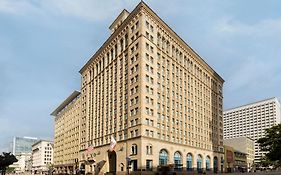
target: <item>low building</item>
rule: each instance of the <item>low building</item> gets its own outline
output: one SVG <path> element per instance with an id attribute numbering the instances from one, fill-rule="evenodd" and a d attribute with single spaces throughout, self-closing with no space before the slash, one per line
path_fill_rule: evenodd
<path id="1" fill-rule="evenodd" d="M 271 98 L 252 103 L 243 105 L 241 106 L 226 110 L 223 114 L 224 118 L 223 120 L 224 124 L 223 123 L 224 128 L 223 129 L 224 139 L 229 139 L 243 137 L 249 137 L 255 141 L 254 145 L 255 155 L 254 162 L 259 163 L 261 159 L 267 152 L 262 151 L 257 142 L 257 140 L 265 136 L 265 129 L 270 128 L 275 125 L 279 124 L 281 120 L 280 108 L 280 104 L 277 97 Z"/>
<path id="2" fill-rule="evenodd" d="M 25 172 L 29 174 L 33 173 L 32 172 L 32 156 L 31 156 L 25 160 Z"/>
<path id="3" fill-rule="evenodd" d="M 252 170 L 253 166 L 254 159 L 255 153 L 254 144 L 255 144 L 254 140 L 248 137 L 240 137 L 238 138 L 226 139 L 225 138 L 224 143 L 226 146 L 230 146 L 232 147 L 236 150 L 245 153 L 247 153 L 247 170 L 248 172 Z"/>
<path id="4" fill-rule="evenodd" d="M 23 173 L 25 172 L 26 164 L 26 160 L 30 159 L 31 155 L 31 153 L 23 153 L 16 155 L 16 157 L 18 161 L 11 165 L 10 166 L 10 167 L 15 168 L 15 173 Z"/>
<path id="5" fill-rule="evenodd" d="M 229 173 L 234 172 L 246 172 L 247 170 L 247 153 L 244 153 L 236 150 L 232 147 L 224 145 L 225 157 L 224 161 L 225 159 L 224 166 L 225 172 Z"/>
<path id="6" fill-rule="evenodd" d="M 49 168 L 53 163 L 53 142 L 51 141 L 41 140 L 32 145 L 32 170 L 33 174 L 43 174 L 48 172 Z"/>

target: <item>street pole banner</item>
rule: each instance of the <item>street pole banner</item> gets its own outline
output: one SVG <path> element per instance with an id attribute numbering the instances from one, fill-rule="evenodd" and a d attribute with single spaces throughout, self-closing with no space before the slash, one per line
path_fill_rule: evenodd
<path id="1" fill-rule="evenodd" d="M 92 153 L 94 149 L 93 145 L 92 145 L 88 147 L 85 153 L 87 155 Z"/>
<path id="2" fill-rule="evenodd" d="M 109 150 L 112 151 L 114 150 L 117 144 L 117 143 L 113 136 L 111 136 L 111 139 L 110 146 Z"/>

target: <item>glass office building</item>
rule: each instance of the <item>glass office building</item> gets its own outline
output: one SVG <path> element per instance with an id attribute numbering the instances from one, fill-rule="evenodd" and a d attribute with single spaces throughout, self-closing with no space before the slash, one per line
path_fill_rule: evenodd
<path id="1" fill-rule="evenodd" d="M 38 139 L 37 138 L 27 137 L 14 137 L 13 144 L 13 153 L 14 155 L 18 155 L 24 153 L 31 153 L 32 151 L 32 145 L 38 141 Z"/>

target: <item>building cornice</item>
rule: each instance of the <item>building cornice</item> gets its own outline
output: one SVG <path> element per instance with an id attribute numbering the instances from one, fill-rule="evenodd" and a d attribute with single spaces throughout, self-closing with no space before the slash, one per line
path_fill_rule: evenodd
<path id="1" fill-rule="evenodd" d="M 43 142 L 45 142 L 53 144 L 55 142 L 48 140 L 40 140 L 36 142 L 32 145 L 32 147 L 39 144 Z"/>
<path id="2" fill-rule="evenodd" d="M 230 108 L 226 110 L 223 112 L 224 114 L 230 112 L 243 109 L 249 107 L 255 106 L 259 104 L 272 101 L 276 101 L 278 104 L 279 102 L 277 98 L 278 97 L 273 97 L 271 98 L 270 98 L 254 102 L 243 105 L 236 107 Z"/>
<path id="3" fill-rule="evenodd" d="M 204 65 L 204 66 L 209 68 L 208 72 L 215 75 L 221 82 L 222 83 L 224 83 L 224 79 L 215 71 L 213 70 L 211 66 L 209 66 L 199 54 L 193 49 L 175 32 L 169 26 L 169 25 L 164 22 L 149 6 L 143 2 L 141 2 L 145 10 L 147 10 L 147 14 L 152 16 L 154 20 L 155 20 L 164 28 L 168 31 L 170 35 L 171 35 L 178 40 L 175 41 L 179 41 L 181 46 L 183 47 L 192 53 L 196 55 L 197 58 L 199 58 L 200 64 Z"/>
<path id="4" fill-rule="evenodd" d="M 50 115 L 54 116 L 58 116 L 56 115 L 63 109 L 70 103 L 78 96 L 80 95 L 80 92 L 79 91 L 75 91 L 68 97 L 67 98 L 67 99 L 62 102 Z"/>
<path id="5" fill-rule="evenodd" d="M 143 2 L 140 2 L 137 6 L 128 16 L 119 27 L 115 30 L 113 34 L 110 35 L 110 36 L 96 52 L 87 62 L 80 70 L 79 73 L 82 74 L 95 60 L 102 52 L 104 52 L 107 47 L 115 40 L 116 36 L 117 36 L 126 28 L 128 24 L 140 11 L 141 5 L 142 7 Z"/>
<path id="6" fill-rule="evenodd" d="M 109 27 L 111 29 L 115 24 L 116 26 L 116 24 L 124 13 L 128 13 L 129 15 L 129 12 L 125 9 L 123 10 L 122 11 L 118 16 L 112 23 Z"/>
<path id="7" fill-rule="evenodd" d="M 99 56 L 104 50 L 107 46 L 111 44 L 111 43 L 115 38 L 127 25 L 135 15 L 139 13 L 143 8 L 147 13 L 147 14 L 151 16 L 155 20 L 164 28 L 169 32 L 169 34 L 173 36 L 180 44 L 185 49 L 189 51 L 197 57 L 201 65 L 203 65 L 209 69 L 210 70 L 206 69 L 206 71 L 213 75 L 220 80 L 221 83 L 224 83 L 224 79 L 206 63 L 202 57 L 193 49 L 179 36 L 156 14 L 147 4 L 142 1 L 136 6 L 136 7 L 129 15 L 124 21 L 121 25 L 104 43 L 92 57 L 88 61 L 80 70 L 79 73 L 81 74 L 94 62 L 95 58 Z"/>

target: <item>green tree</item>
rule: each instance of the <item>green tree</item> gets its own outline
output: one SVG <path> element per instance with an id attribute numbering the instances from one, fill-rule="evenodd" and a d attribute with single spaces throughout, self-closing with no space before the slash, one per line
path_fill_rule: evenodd
<path id="1" fill-rule="evenodd" d="M 261 138 L 257 141 L 260 145 L 262 151 L 266 151 L 267 152 L 265 156 L 265 160 L 268 164 L 268 162 L 273 162 L 270 164 L 276 167 L 277 167 L 281 166 L 281 124 L 279 124 L 267 129 L 265 129 L 265 137 Z"/>
<path id="2" fill-rule="evenodd" d="M 7 167 L 15 162 L 17 162 L 18 161 L 14 155 L 9 152 L 10 153 L 7 153 L 3 152 L 3 155 L 0 155 L 0 166 L 1 174 L 4 175 L 5 175 Z"/>
<path id="3" fill-rule="evenodd" d="M 52 164 L 47 164 L 48 172 L 49 175 L 53 174 L 54 170 L 54 165 Z"/>

